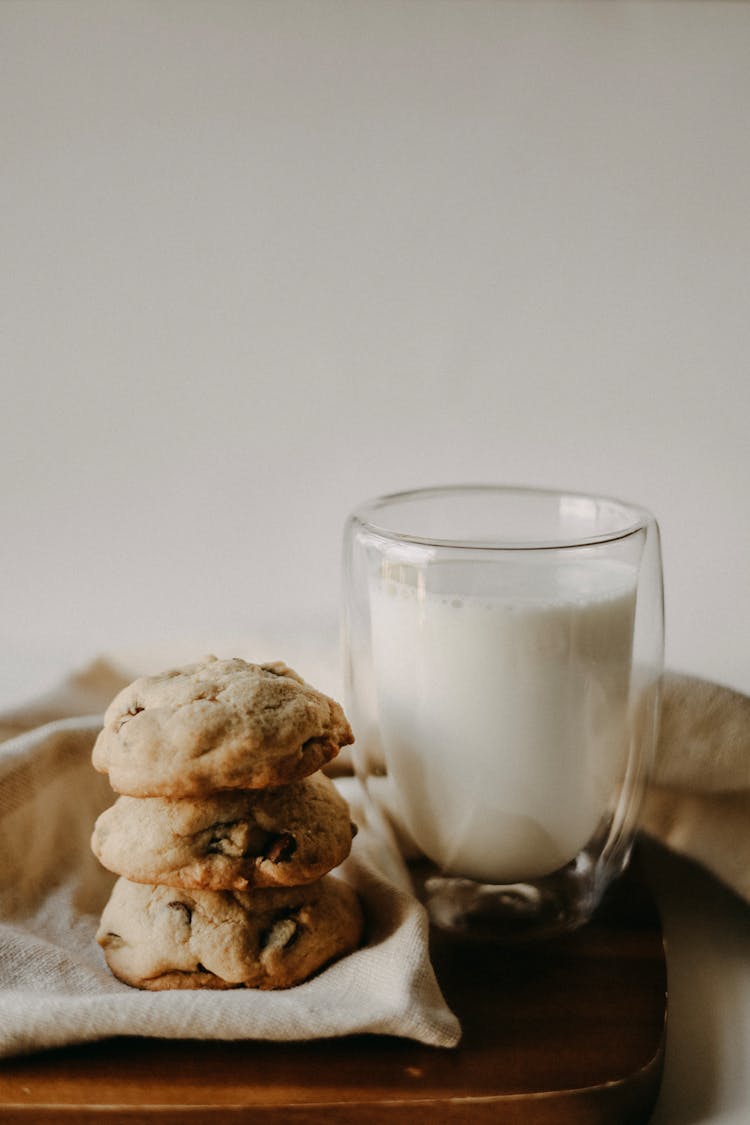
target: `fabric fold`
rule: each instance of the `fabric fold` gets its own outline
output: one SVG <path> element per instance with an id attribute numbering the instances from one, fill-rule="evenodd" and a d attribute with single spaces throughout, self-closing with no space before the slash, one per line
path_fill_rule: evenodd
<path id="1" fill-rule="evenodd" d="M 691 676 L 668 671 L 663 678 L 662 714 L 658 749 L 641 818 L 641 830 L 667 848 L 701 865 L 750 904 L 750 698 L 736 690 Z"/>

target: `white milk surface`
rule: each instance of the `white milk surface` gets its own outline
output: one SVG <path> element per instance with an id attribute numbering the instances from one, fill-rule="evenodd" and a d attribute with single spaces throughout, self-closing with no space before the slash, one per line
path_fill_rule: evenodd
<path id="1" fill-rule="evenodd" d="M 511 883 L 550 874 L 580 853 L 613 802 L 623 771 L 628 742 L 628 698 L 637 576 L 634 568 L 608 559 L 563 564 L 536 560 L 533 566 L 514 563 L 492 565 L 446 564 L 443 571 L 422 572 L 388 565 L 372 591 L 371 622 L 379 737 L 388 779 L 379 798 L 398 825 L 404 826 L 419 848 L 444 871 L 490 882 Z"/>

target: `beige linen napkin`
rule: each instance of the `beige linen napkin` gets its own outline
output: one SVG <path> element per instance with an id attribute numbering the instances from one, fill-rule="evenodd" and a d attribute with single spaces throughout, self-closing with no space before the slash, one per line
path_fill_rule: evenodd
<path id="1" fill-rule="evenodd" d="M 641 822 L 643 831 L 670 849 L 697 862 L 750 903 L 750 697 L 723 686 L 689 676 L 669 672 L 664 676 L 661 728 L 658 750 Z"/>
<path id="2" fill-rule="evenodd" d="M 411 1038 L 431 1045 L 453 1047 L 460 1038 L 460 1025 L 442 997 L 429 959 L 427 914 L 410 893 L 406 870 L 366 822 L 351 778 L 341 781 L 360 827 L 351 855 L 339 872 L 358 889 L 367 917 L 366 945 L 304 984 L 280 993 L 251 990 L 147 992 L 130 988 L 111 977 L 94 938 L 99 916 L 114 880 L 90 854 L 89 839 L 97 814 L 115 800 L 106 778 L 94 771 L 89 758 L 102 716 L 59 718 L 0 743 L 0 1056 L 120 1035 L 184 1038 L 293 1040 L 368 1032 Z M 72 679 L 64 691 L 5 719 L 4 730 L 15 731 L 45 717 L 96 702 L 98 712 L 121 684 L 117 671 L 100 662 Z"/>

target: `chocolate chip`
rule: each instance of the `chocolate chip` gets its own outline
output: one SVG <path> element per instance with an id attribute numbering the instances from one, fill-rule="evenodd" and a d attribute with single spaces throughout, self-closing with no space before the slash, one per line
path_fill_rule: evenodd
<path id="1" fill-rule="evenodd" d="M 186 923 L 190 925 L 192 918 L 192 910 L 186 903 L 178 900 L 174 900 L 167 903 L 170 909 L 179 911 L 183 913 Z"/>
<path id="2" fill-rule="evenodd" d="M 297 848 L 297 842 L 294 836 L 287 832 L 284 832 L 272 838 L 264 853 L 264 858 L 275 864 L 286 861 L 294 854 Z"/>

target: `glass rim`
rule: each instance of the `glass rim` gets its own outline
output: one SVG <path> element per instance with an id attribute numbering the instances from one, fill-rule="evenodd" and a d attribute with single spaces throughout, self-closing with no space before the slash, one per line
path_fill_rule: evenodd
<path id="1" fill-rule="evenodd" d="M 480 483 L 467 483 L 419 487 L 381 495 L 357 504 L 348 519 L 376 536 L 395 542 L 408 543 L 426 547 L 492 551 L 520 551 L 569 550 L 624 540 L 642 531 L 655 522 L 655 517 L 648 509 L 613 496 L 591 492 L 512 484 Z M 617 506 L 630 520 L 612 531 L 585 536 L 551 538 L 522 541 L 506 541 L 499 537 L 494 542 L 480 539 L 427 536 L 396 530 L 376 520 L 376 513 L 387 507 L 411 501 L 461 494 L 495 495 L 580 500 Z"/>

